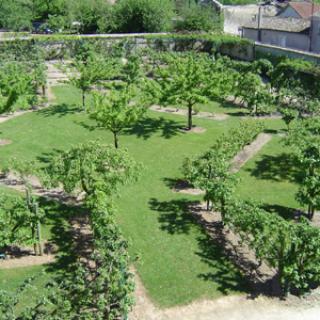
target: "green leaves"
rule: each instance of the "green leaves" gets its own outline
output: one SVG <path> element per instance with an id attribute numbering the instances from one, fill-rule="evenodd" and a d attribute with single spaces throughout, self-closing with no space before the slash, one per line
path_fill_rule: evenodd
<path id="1" fill-rule="evenodd" d="M 34 216 L 33 212 L 31 212 L 26 203 L 21 197 L 17 197 L 7 196 L 3 194 L 0 194 L 0 248 L 10 245 L 33 244 L 35 239 L 32 238 L 32 234 L 30 228 L 31 225 L 34 221 Z"/>
<path id="2" fill-rule="evenodd" d="M 130 157 L 126 151 L 117 150 L 110 146 L 104 144 L 98 141 L 92 141 L 73 148 L 52 159 L 46 170 L 51 185 L 58 186 L 60 182 L 67 193 L 78 193 L 85 192 L 87 198 L 101 191 L 107 197 L 116 194 L 120 186 L 136 178 L 139 165 Z"/>
<path id="3" fill-rule="evenodd" d="M 19 107 L 27 108 L 34 104 L 37 100 L 36 96 L 37 88 L 35 80 L 34 72 L 31 67 L 31 66 L 26 63 L 6 62 L 0 66 L 0 113 L 11 111 L 15 105 L 19 102 Z"/>
<path id="4" fill-rule="evenodd" d="M 298 201 L 302 204 L 308 206 L 308 215 L 311 220 L 316 210 L 320 208 L 320 140 L 319 136 L 320 124 L 319 118 L 308 118 L 303 120 L 299 120 L 295 127 L 290 132 L 288 141 L 293 147 L 300 164 L 302 176 L 300 187 L 296 196 Z"/>
<path id="5" fill-rule="evenodd" d="M 146 111 L 146 102 L 141 94 L 137 92 L 134 87 L 128 86 L 120 89 L 111 91 L 106 94 L 94 94 L 94 105 L 90 115 L 93 119 L 97 121 L 97 125 L 110 131 L 114 134 L 115 143 L 115 147 L 118 148 L 118 134 L 123 130 L 131 126 L 143 117 Z"/>
<path id="6" fill-rule="evenodd" d="M 282 218 L 275 214 L 267 212 L 261 209 L 257 205 L 247 202 L 235 201 L 229 203 L 225 220 L 228 226 L 241 236 L 242 240 L 254 251 L 258 260 L 264 261 L 271 267 L 277 269 L 280 283 L 283 290 L 283 294 L 286 294 L 290 288 L 296 288 L 301 293 L 309 291 L 312 285 L 319 282 L 320 278 L 320 252 L 319 248 L 320 238 L 320 230 L 311 226 L 304 220 L 299 223 L 288 222 Z"/>
<path id="7" fill-rule="evenodd" d="M 227 134 L 219 138 L 213 147 L 202 155 L 194 159 L 186 159 L 183 166 L 183 171 L 186 178 L 191 184 L 205 192 L 205 199 L 207 202 L 207 208 L 209 209 L 210 200 L 214 204 L 219 204 L 221 212 L 225 210 L 224 206 L 233 193 L 233 190 L 237 179 L 230 173 L 230 163 L 232 159 L 243 147 L 252 142 L 257 135 L 262 131 L 263 125 L 259 123 L 244 122 L 237 128 L 232 130 Z"/>
<path id="8" fill-rule="evenodd" d="M 158 66 L 155 72 L 156 73 L 155 77 L 158 84 L 158 104 L 163 105 L 171 104 L 176 105 L 182 104 L 188 107 L 188 129 L 190 130 L 192 126 L 192 109 L 195 104 L 200 103 L 204 103 L 208 101 L 206 93 L 205 61 L 205 57 L 199 56 L 192 53 L 188 53 L 180 56 L 163 55 L 159 58 L 168 65 L 162 65 Z"/>

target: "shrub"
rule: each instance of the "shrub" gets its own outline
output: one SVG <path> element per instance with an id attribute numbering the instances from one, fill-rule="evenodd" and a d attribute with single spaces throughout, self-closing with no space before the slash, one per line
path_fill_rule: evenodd
<path id="1" fill-rule="evenodd" d="M 214 30 L 219 29 L 220 25 L 220 18 L 219 14 L 209 7 L 205 7 L 197 5 L 194 5 L 190 7 L 185 7 L 182 11 L 181 18 L 183 19 L 177 21 L 176 28 L 179 31 L 210 31 Z"/>
<path id="2" fill-rule="evenodd" d="M 131 33 L 150 32 L 154 32 L 169 31 L 172 26 L 172 19 L 174 14 L 172 2 L 169 0 L 119 0 L 114 7 L 114 16 L 117 32 Z"/>

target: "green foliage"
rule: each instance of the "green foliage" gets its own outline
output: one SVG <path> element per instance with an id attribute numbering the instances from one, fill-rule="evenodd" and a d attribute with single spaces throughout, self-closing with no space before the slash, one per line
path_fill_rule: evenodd
<path id="1" fill-rule="evenodd" d="M 263 126 L 259 123 L 255 124 L 248 122 L 243 122 L 239 127 L 232 130 L 226 135 L 221 136 L 210 150 L 199 156 L 194 159 L 186 159 L 183 166 L 183 172 L 188 182 L 205 192 L 205 199 L 207 202 L 207 210 L 210 210 L 210 202 L 216 205 L 224 218 L 225 208 L 226 204 L 233 194 L 233 192 L 236 181 L 235 177 L 230 172 L 230 162 L 235 155 L 248 144 L 251 143 L 262 130 Z"/>
<path id="2" fill-rule="evenodd" d="M 32 16 L 31 1 L 29 0 L 14 0 L 10 1 L 1 1 L 0 6 L 0 27 L 9 29 L 14 31 L 31 30 L 32 24 L 33 14 Z"/>
<path id="3" fill-rule="evenodd" d="M 282 116 L 283 121 L 284 121 L 287 126 L 287 131 L 291 130 L 290 129 L 290 126 L 291 122 L 295 120 L 298 116 L 298 111 L 294 109 L 288 108 L 280 108 L 279 110 Z"/>
<path id="4" fill-rule="evenodd" d="M 0 201 L 0 249 L 12 245 L 24 245 L 37 244 L 39 239 L 35 235 L 34 231 L 38 222 L 42 220 L 44 213 L 41 209 L 36 212 L 20 197 L 13 197 L 0 194 Z M 36 201 L 31 197 L 32 205 Z"/>
<path id="5" fill-rule="evenodd" d="M 20 108 L 28 108 L 35 103 L 37 99 L 36 96 L 37 89 L 36 74 L 37 70 L 32 71 L 28 65 L 23 63 L 8 62 L 0 65 L 0 112 L 2 113 L 10 111 L 15 105 L 18 101 L 20 104 Z"/>
<path id="6" fill-rule="evenodd" d="M 223 100 L 230 96 L 234 95 L 236 89 L 239 81 L 240 74 L 238 68 L 234 68 L 234 66 L 230 63 L 230 59 L 224 57 L 220 57 L 214 61 L 211 61 L 206 68 L 206 87 L 208 97 L 213 100 Z"/>
<path id="7" fill-rule="evenodd" d="M 114 21 L 112 8 L 111 4 L 107 1 L 103 0 L 68 0 L 67 3 L 67 13 L 69 13 L 68 22 L 68 27 L 72 29 L 72 22 L 77 22 L 81 24 L 77 28 L 78 33 L 87 34 L 99 32 L 108 32 L 112 31 L 113 27 L 112 23 Z"/>
<path id="8" fill-rule="evenodd" d="M 297 224 L 287 221 L 277 215 L 266 212 L 250 202 L 232 202 L 228 207 L 225 221 L 227 225 L 237 233 L 241 238 L 255 253 L 258 260 L 266 262 L 271 267 L 276 268 L 282 292 L 285 296 L 292 289 L 298 289 L 300 293 L 308 292 L 314 283 L 319 283 L 320 277 L 320 270 L 319 266 L 320 256 L 320 251 L 317 245 L 320 240 L 320 231 L 313 227 L 303 220 Z"/>
<path id="9" fill-rule="evenodd" d="M 300 120 L 293 130 L 289 137 L 289 143 L 295 147 L 296 153 L 300 163 L 301 169 L 303 175 L 299 190 L 297 194 L 297 198 L 300 203 L 308 206 L 308 217 L 312 219 L 316 210 L 320 208 L 320 140 L 319 135 L 320 125 L 319 118 L 309 118 L 304 120 Z"/>
<path id="10" fill-rule="evenodd" d="M 116 32 L 132 33 L 169 31 L 171 28 L 171 20 L 173 16 L 173 9 L 172 2 L 169 0 L 120 0 L 115 4 L 113 13 L 116 24 Z"/>
<path id="11" fill-rule="evenodd" d="M 251 113 L 255 115 L 268 114 L 274 111 L 274 98 L 272 94 L 270 85 L 263 83 L 260 76 L 251 72 L 247 72 L 249 73 L 241 74 L 237 90 L 237 96 L 243 99 L 245 105 Z"/>
<path id="12" fill-rule="evenodd" d="M 274 71 L 271 74 L 271 80 L 272 86 L 279 89 L 284 88 L 291 89 L 297 96 L 297 89 L 300 95 L 306 97 L 317 98 L 319 95 L 319 88 L 318 84 L 320 77 L 320 71 L 319 67 L 315 65 L 310 62 L 299 59 L 292 60 L 290 59 L 284 59 L 275 65 Z"/>
<path id="13" fill-rule="evenodd" d="M 235 157 L 238 152 L 242 150 L 245 146 L 251 143 L 264 129 L 264 124 L 260 122 L 254 121 L 248 121 L 240 123 L 239 127 L 232 129 L 226 134 L 218 138 L 216 142 L 212 148 L 216 152 L 230 161 Z"/>
<path id="14" fill-rule="evenodd" d="M 224 206 L 231 194 L 233 190 L 235 179 L 229 172 L 229 163 L 220 153 L 216 153 L 216 150 L 211 150 L 192 160 L 188 158 L 184 161 L 183 171 L 187 181 L 197 188 L 205 191 L 204 199 L 207 201 L 207 210 L 210 210 L 210 201 L 214 204 L 216 208 L 224 212 Z"/>
<path id="15" fill-rule="evenodd" d="M 181 17 L 176 24 L 175 29 L 179 31 L 203 31 L 207 32 L 221 29 L 220 28 L 220 18 L 219 14 L 212 9 L 207 7 L 203 7 L 195 4 L 190 7 L 186 6 L 181 13 Z"/>
<path id="16" fill-rule="evenodd" d="M 156 71 L 156 79 L 158 86 L 158 101 L 162 104 L 172 103 L 176 105 L 183 104 L 188 108 L 188 120 L 187 129 L 191 131 L 192 125 L 192 113 L 194 105 L 198 103 L 204 103 L 208 100 L 206 94 L 206 87 L 205 68 L 206 64 L 204 62 L 205 57 L 196 55 L 192 53 L 179 56 L 173 56 L 167 55 L 165 58 L 168 65 L 165 67 L 159 66 Z"/>
<path id="17" fill-rule="evenodd" d="M 120 68 L 117 64 L 120 64 L 113 59 L 108 60 L 98 55 L 92 50 L 91 46 L 87 46 L 77 52 L 77 56 L 75 61 L 74 66 L 76 73 L 70 80 L 72 84 L 81 90 L 82 94 L 82 106 L 84 110 L 86 107 L 86 96 L 93 86 L 104 80 L 108 80 L 113 78 L 117 73 Z"/>
<path id="18" fill-rule="evenodd" d="M 134 125 L 137 121 L 141 119 L 146 111 L 146 106 L 142 97 L 137 95 L 137 91 L 132 85 L 118 90 L 113 90 L 106 94 L 96 93 L 94 96 L 94 106 L 90 113 L 90 116 L 97 121 L 98 126 L 106 129 L 112 132 L 114 137 L 114 144 L 117 149 L 118 147 L 118 136 L 124 129 Z"/>
<path id="19" fill-rule="evenodd" d="M 71 193 L 79 193 L 84 192 L 86 199 L 92 197 L 97 192 L 101 192 L 108 196 L 114 195 L 120 186 L 135 178 L 136 174 L 137 165 L 132 158 L 128 155 L 126 151 L 119 151 L 98 141 L 92 141 L 80 145 L 65 152 L 52 159 L 46 170 L 47 178 L 46 184 L 56 186 L 62 183 L 66 192 Z"/>

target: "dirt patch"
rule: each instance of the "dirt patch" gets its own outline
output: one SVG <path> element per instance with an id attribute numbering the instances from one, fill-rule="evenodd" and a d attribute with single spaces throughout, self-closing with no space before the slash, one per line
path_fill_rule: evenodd
<path id="1" fill-rule="evenodd" d="M 234 173 L 238 172 L 243 165 L 261 150 L 263 146 L 269 142 L 272 138 L 271 134 L 262 133 L 258 135 L 258 136 L 252 143 L 244 147 L 243 150 L 238 153 L 232 161 L 231 164 L 231 172 Z"/>
<path id="2" fill-rule="evenodd" d="M 31 185 L 33 189 L 33 194 L 39 196 L 52 200 L 54 200 L 70 205 L 74 205 L 81 202 L 81 200 L 78 200 L 76 196 L 74 196 L 67 194 L 60 188 L 50 189 L 50 190 L 43 188 L 39 179 L 34 176 L 30 176 L 28 181 Z M 14 174 L 11 172 L 5 175 L 4 174 L 0 175 L 0 184 L 20 192 L 25 192 L 25 186 L 23 182 Z"/>
<path id="3" fill-rule="evenodd" d="M 174 190 L 175 192 L 183 194 L 194 195 L 204 195 L 204 193 L 201 189 L 191 188 L 185 188 L 187 189 L 175 190 Z"/>
<path id="4" fill-rule="evenodd" d="M 27 256 L 19 258 L 0 260 L 0 269 L 7 269 L 25 267 L 39 265 L 48 264 L 54 262 L 56 256 L 52 255 L 44 255 L 42 256 Z"/>
<path id="5" fill-rule="evenodd" d="M 175 114 L 176 115 L 187 116 L 188 112 L 186 109 L 175 108 L 169 107 L 163 107 L 163 108 L 157 105 L 150 106 L 150 110 L 158 112 Z M 193 116 L 197 118 L 201 118 L 213 120 L 220 121 L 226 120 L 229 116 L 229 115 L 221 113 L 221 114 L 212 113 L 208 112 L 195 112 L 194 111 Z"/>
<path id="6" fill-rule="evenodd" d="M 32 112 L 32 110 L 27 110 L 25 111 L 18 111 L 7 114 L 1 115 L 0 118 L 0 123 L 3 123 L 7 121 L 30 112 Z"/>
<path id="7" fill-rule="evenodd" d="M 213 300 L 206 300 L 196 301 L 190 304 L 171 308 L 163 309 L 156 307 L 149 297 L 147 292 L 136 271 L 132 269 L 134 274 L 136 287 L 135 294 L 136 303 L 129 315 L 129 320 L 220 320 L 224 319 L 239 320 L 318 320 L 320 310 L 320 306 L 318 300 L 311 299 L 307 301 L 300 299 L 290 299 L 286 301 L 264 297 L 259 297 L 255 299 L 249 299 L 244 295 L 228 296 Z M 313 296 L 319 295 L 316 291 Z"/>
<path id="8" fill-rule="evenodd" d="M 264 120 L 275 120 L 282 119 L 282 116 L 278 114 L 270 114 L 272 115 L 268 115 L 254 116 L 255 115 L 251 116 L 243 116 L 240 118 L 245 120 L 247 119 Z"/>
<path id="9" fill-rule="evenodd" d="M 190 130 L 187 128 L 182 128 L 181 131 L 183 131 L 185 133 L 192 133 L 201 134 L 206 132 L 207 130 L 207 129 L 200 127 L 194 126 L 196 127 L 192 127 Z"/>
<path id="10" fill-rule="evenodd" d="M 0 146 L 10 145 L 12 142 L 11 140 L 7 139 L 0 139 Z"/>
<path id="11" fill-rule="evenodd" d="M 175 184 L 172 189 L 173 192 L 184 194 L 193 195 L 204 195 L 204 191 L 200 190 L 202 189 L 192 188 L 192 187 L 187 181 L 181 180 L 177 180 Z"/>

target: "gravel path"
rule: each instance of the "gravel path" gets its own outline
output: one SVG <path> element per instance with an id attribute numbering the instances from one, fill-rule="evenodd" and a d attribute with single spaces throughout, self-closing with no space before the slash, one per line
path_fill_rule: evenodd
<path id="1" fill-rule="evenodd" d="M 155 306 L 149 298 L 143 285 L 139 277 L 135 272 L 136 294 L 136 304 L 129 316 L 129 320 L 318 320 L 320 313 L 320 305 L 318 301 L 310 302 L 296 300 L 288 302 L 264 297 L 260 297 L 256 299 L 248 299 L 242 295 L 224 297 L 214 300 L 207 300 L 197 301 L 185 306 L 181 306 L 165 309 L 160 309 Z"/>
<path id="2" fill-rule="evenodd" d="M 262 133 L 257 136 L 257 137 L 253 142 L 243 148 L 234 158 L 231 163 L 231 172 L 234 173 L 238 172 L 243 165 L 247 162 L 261 150 L 265 144 L 266 144 L 272 139 L 272 135 L 270 134 Z"/>

